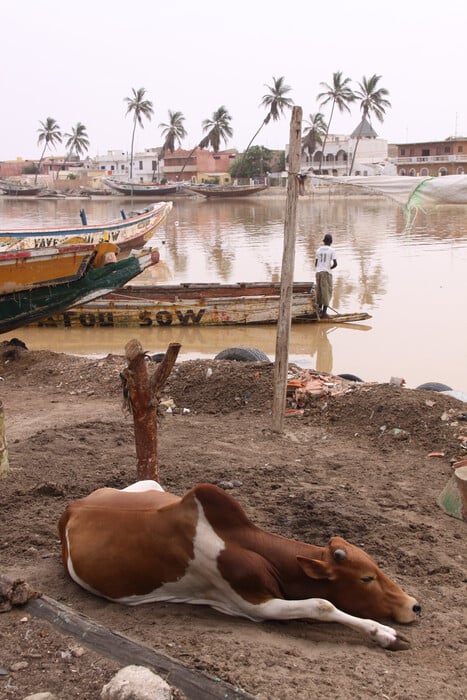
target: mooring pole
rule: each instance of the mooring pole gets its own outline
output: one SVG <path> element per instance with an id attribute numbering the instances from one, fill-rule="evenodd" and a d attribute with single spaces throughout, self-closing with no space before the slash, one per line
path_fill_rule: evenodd
<path id="1" fill-rule="evenodd" d="M 290 128 L 288 175 L 286 209 L 285 215 L 283 251 L 281 275 L 281 291 L 277 329 L 274 376 L 273 419 L 272 428 L 274 432 L 282 433 L 286 399 L 289 343 L 291 324 L 291 316 L 295 254 L 296 218 L 296 211 L 300 180 L 302 107 L 294 106 L 292 112 Z"/>

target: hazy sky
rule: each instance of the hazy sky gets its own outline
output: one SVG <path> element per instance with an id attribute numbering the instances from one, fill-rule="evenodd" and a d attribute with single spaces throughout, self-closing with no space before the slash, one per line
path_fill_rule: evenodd
<path id="1" fill-rule="evenodd" d="M 451 136 L 467 136 L 466 48 L 463 33 L 467 24 L 467 1 L 455 0 L 433 3 L 426 0 L 338 0 L 323 2 L 308 0 L 172 0 L 0 0 L 1 65 L 0 160 L 39 157 L 41 148 L 37 145 L 39 122 L 50 116 L 57 120 L 62 132 L 69 132 L 79 120 L 87 127 L 91 156 L 113 149 L 130 150 L 131 117 L 126 115 L 125 97 L 132 95 L 132 88 L 144 87 L 155 108 L 152 121 L 137 129 L 135 150 L 161 145 L 160 122 L 168 122 L 168 109 L 183 112 L 188 136 L 182 145 L 189 149 L 202 139 L 201 122 L 224 104 L 232 116 L 233 139 L 226 146 L 244 149 L 266 114 L 260 103 L 274 77 L 284 76 L 295 104 L 302 106 L 304 119 L 320 109 L 316 100 L 322 80 L 331 84 L 333 72 L 340 70 L 353 81 L 352 86 L 375 73 L 381 75 L 380 86 L 388 89 L 392 108 L 388 110 L 383 124 L 372 120 L 378 135 L 392 143 L 441 139 Z M 289 112 L 279 123 L 265 126 L 255 144 L 283 148 L 288 139 L 290 120 Z M 350 115 L 336 114 L 330 130 L 335 133 L 349 134 L 359 122 L 360 108 L 355 104 Z M 55 153 L 61 154 L 65 148 L 59 146 Z M 321 109 L 328 118 L 329 107 Z"/>

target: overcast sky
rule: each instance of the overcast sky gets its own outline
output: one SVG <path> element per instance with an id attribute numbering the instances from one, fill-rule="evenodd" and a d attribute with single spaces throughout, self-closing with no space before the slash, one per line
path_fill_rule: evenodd
<path id="1" fill-rule="evenodd" d="M 466 49 L 463 33 L 467 24 L 467 1 L 451 0 L 436 3 L 426 0 L 341 0 L 313 2 L 308 0 L 132 0 L 1 0 L 0 15 L 1 59 L 0 160 L 39 157 L 41 149 L 37 144 L 39 122 L 53 116 L 63 132 L 70 132 L 79 120 L 87 127 L 91 157 L 113 149 L 130 151 L 131 117 L 126 115 L 125 97 L 132 95 L 132 88 L 144 87 L 155 108 L 153 119 L 136 132 L 135 151 L 162 144 L 160 122 L 168 122 L 168 109 L 183 112 L 188 136 L 182 145 L 189 149 L 202 139 L 201 122 L 224 104 L 231 115 L 234 134 L 227 146 L 244 149 L 266 114 L 260 103 L 274 77 L 284 76 L 291 88 L 290 97 L 303 108 L 304 120 L 319 109 L 316 97 L 323 89 L 319 82 L 332 83 L 332 74 L 340 69 L 356 89 L 363 76 L 382 75 L 379 85 L 388 89 L 391 105 L 382 124 L 372 120 L 378 135 L 391 143 L 434 140 L 467 135 Z M 278 123 L 265 126 L 255 144 L 283 148 L 289 137 L 290 113 Z M 360 108 L 355 104 L 350 115 L 336 114 L 331 126 L 332 133 L 349 134 L 359 122 Z M 329 107 L 320 108 L 328 119 Z M 65 149 L 59 146 L 55 153 L 60 155 Z"/>

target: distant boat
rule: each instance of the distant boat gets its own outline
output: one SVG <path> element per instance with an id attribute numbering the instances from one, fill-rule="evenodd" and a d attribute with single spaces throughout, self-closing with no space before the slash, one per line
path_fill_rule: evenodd
<path id="1" fill-rule="evenodd" d="M 18 250 L 0 251 L 0 294 L 17 292 L 35 288 L 46 284 L 61 284 L 79 279 L 84 275 L 92 259 L 96 257 L 97 247 L 91 244 L 77 244 L 58 247 Z M 114 255 L 118 247 L 113 244 L 103 244 L 113 249 Z"/>
<path id="2" fill-rule="evenodd" d="M 145 196 L 149 197 L 154 196 L 163 196 L 175 194 L 184 188 L 181 184 L 142 183 L 142 182 L 137 183 L 109 178 L 106 178 L 101 181 L 111 189 L 121 194 L 129 196 Z"/>
<path id="3" fill-rule="evenodd" d="M 31 289 L 0 295 L 0 333 L 5 333 L 48 317 L 52 314 L 63 313 L 72 305 L 89 302 L 122 286 L 127 282 L 135 277 L 148 267 L 155 264 L 159 261 L 159 251 L 155 248 L 134 251 L 126 258 L 106 264 L 105 258 L 100 258 L 101 266 L 97 267 L 90 261 L 83 275 L 78 279 L 63 283 L 56 283 L 54 279 Z M 105 247 L 109 243 L 99 244 Z"/>
<path id="4" fill-rule="evenodd" d="M 229 197 L 243 197 L 252 195 L 267 189 L 268 185 L 264 184 L 244 185 L 218 185 L 202 184 L 198 185 L 186 184 L 184 189 L 208 197 L 216 197 L 220 198 Z"/>
<path id="5" fill-rule="evenodd" d="M 63 313 L 51 315 L 40 325 L 50 327 L 102 327 L 147 328 L 161 326 L 218 326 L 229 325 L 274 324 L 278 321 L 280 298 L 280 283 L 263 282 L 230 284 L 135 285 L 126 286 L 116 290 L 99 299 L 85 305 L 79 304 Z M 333 314 L 326 318 L 320 319 L 316 317 L 314 288 L 308 283 L 294 283 L 292 299 L 292 323 L 314 322 L 330 324 L 349 323 L 371 318 L 368 313 Z"/>
<path id="6" fill-rule="evenodd" d="M 27 249 L 50 247 L 54 247 L 68 243 L 82 242 L 95 245 L 103 241 L 107 241 L 117 244 L 122 251 L 144 245 L 147 240 L 154 235 L 156 228 L 165 221 L 172 208 L 172 202 L 160 202 L 149 205 L 141 212 L 127 217 L 122 209 L 122 219 L 95 225 L 87 224 L 84 209 L 80 212 L 82 219 L 85 223 L 76 227 L 56 227 L 9 229 L 0 229 L 0 250 Z"/>
<path id="7" fill-rule="evenodd" d="M 5 194 L 15 196 L 35 196 L 39 194 L 43 189 L 43 187 L 35 185 L 35 186 L 24 184 L 10 180 L 0 180 L 0 190 Z"/>

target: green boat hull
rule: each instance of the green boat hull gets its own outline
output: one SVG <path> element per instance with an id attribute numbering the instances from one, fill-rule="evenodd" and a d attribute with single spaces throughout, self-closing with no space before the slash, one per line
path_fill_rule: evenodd
<path id="1" fill-rule="evenodd" d="M 28 324 L 39 321 L 51 314 L 60 312 L 78 303 L 86 303 L 122 286 L 139 274 L 148 266 L 157 262 L 154 251 L 148 251 L 144 255 L 132 256 L 99 268 L 92 268 L 80 279 L 67 284 L 55 285 L 48 285 L 38 288 L 21 292 L 4 295 L 0 297 L 0 333 L 5 333 Z"/>

